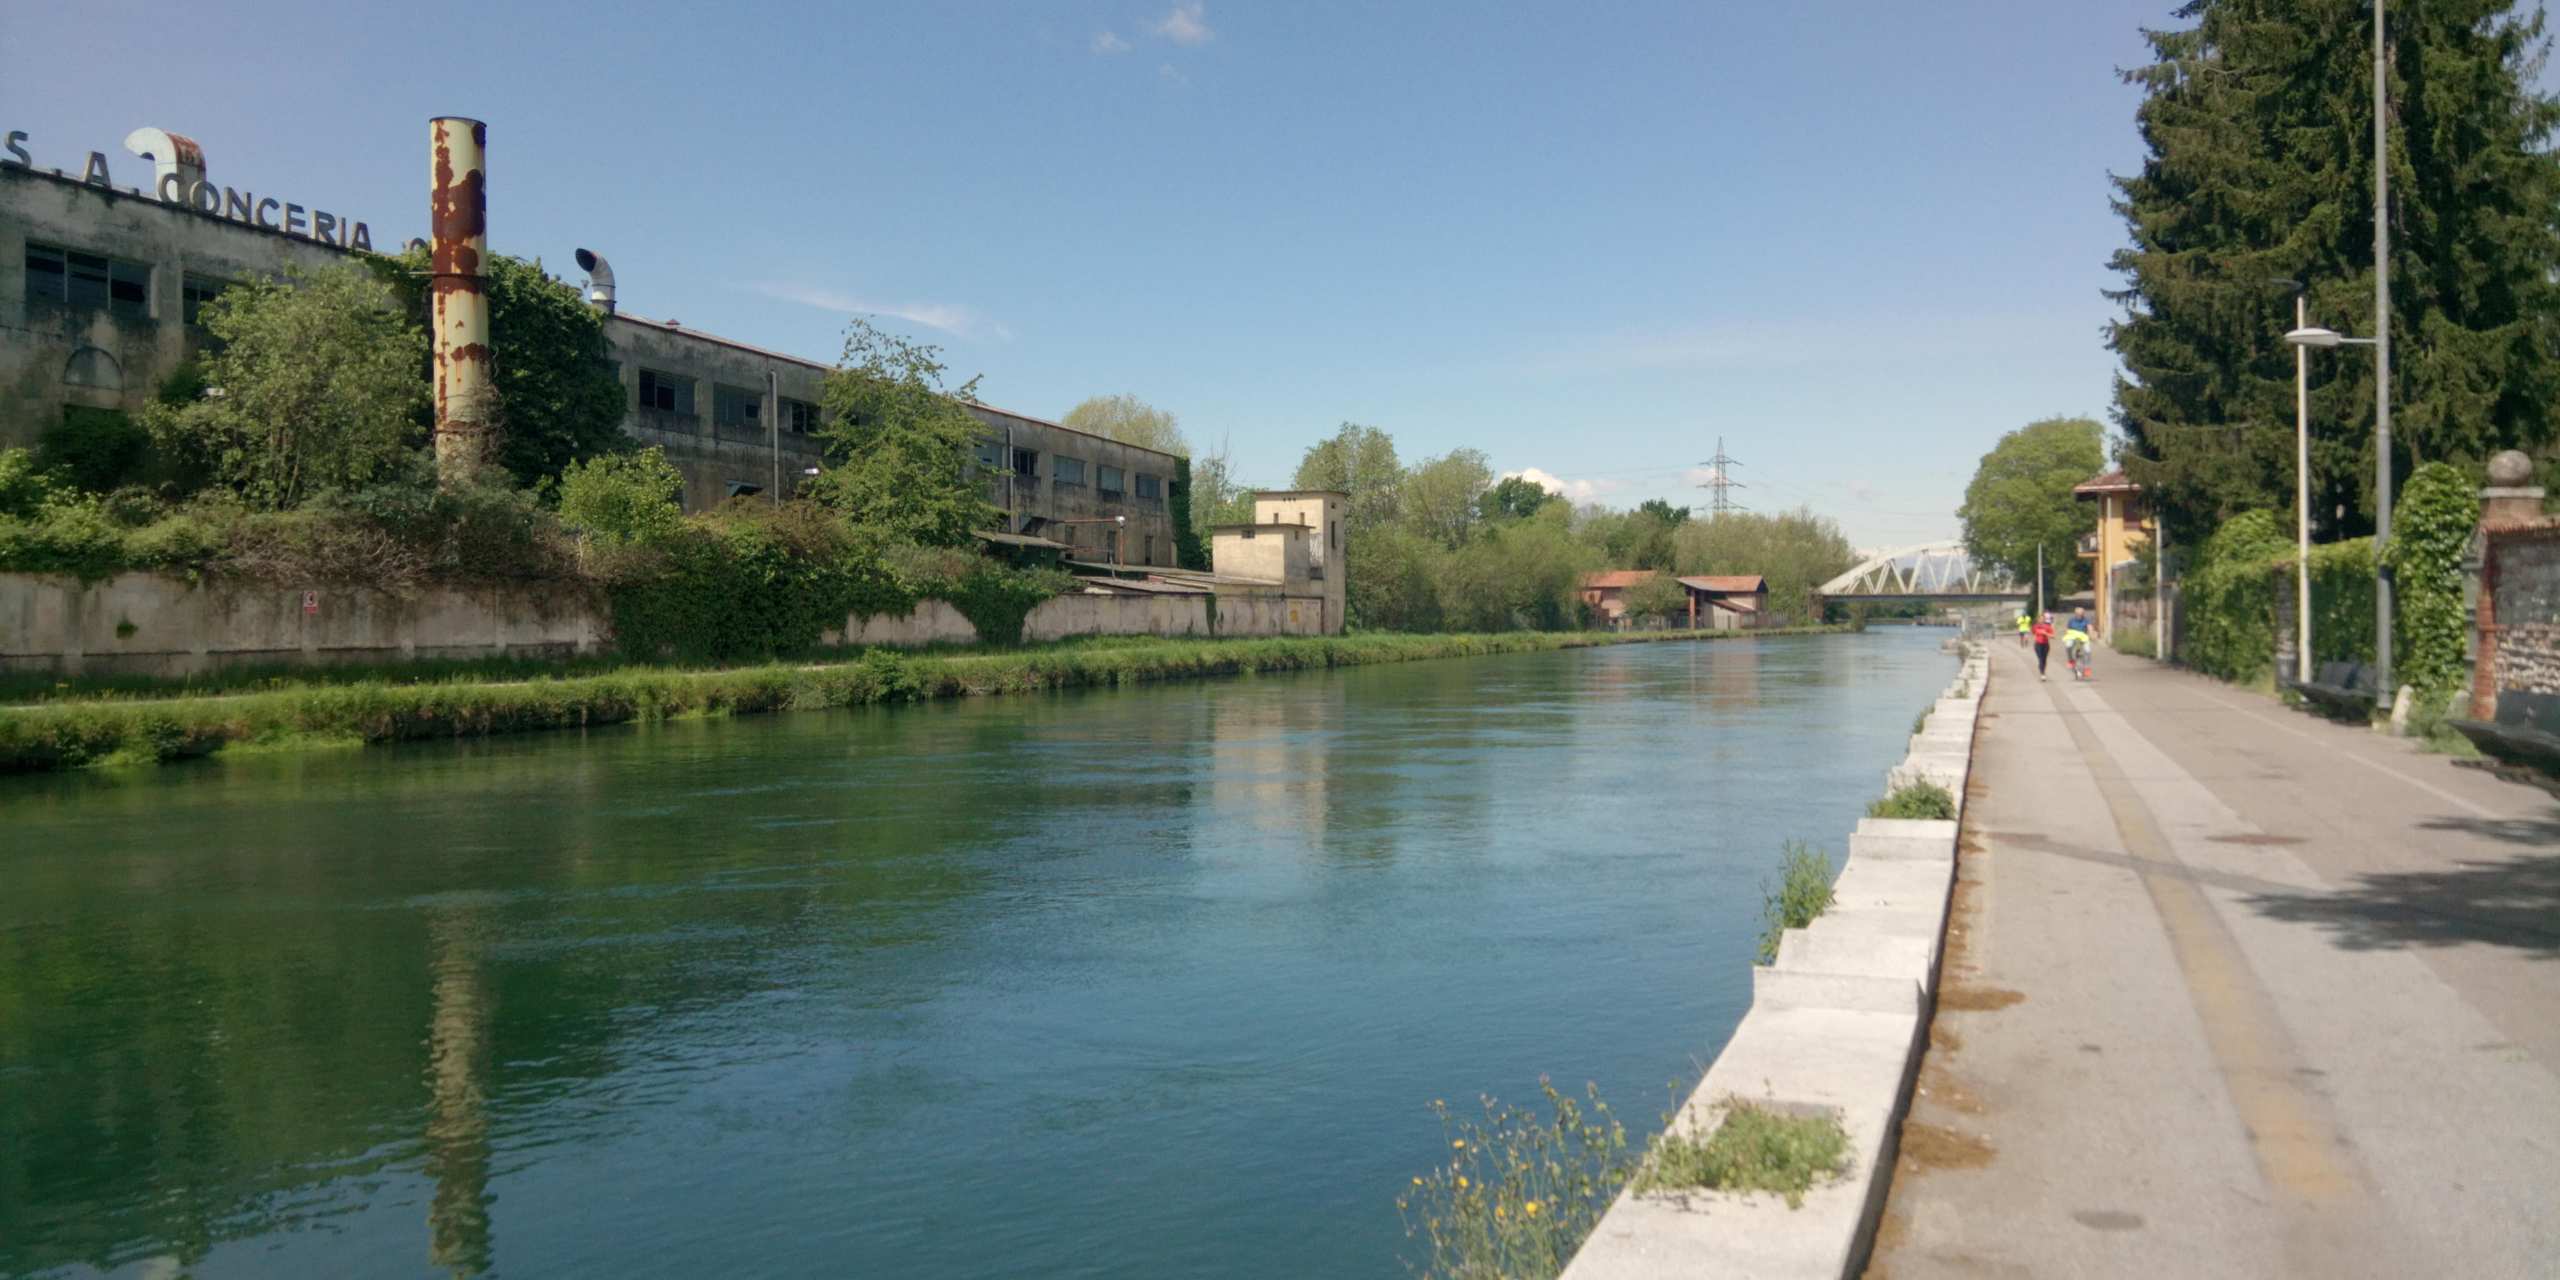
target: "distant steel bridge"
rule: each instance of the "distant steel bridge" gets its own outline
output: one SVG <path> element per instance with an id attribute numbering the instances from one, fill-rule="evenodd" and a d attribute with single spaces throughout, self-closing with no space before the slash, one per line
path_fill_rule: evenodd
<path id="1" fill-rule="evenodd" d="M 1920 601 L 1953 603 L 2025 600 L 2032 596 L 2032 587 L 2003 570 L 1977 566 L 1960 541 L 1942 541 L 1902 547 L 1876 553 L 1862 563 L 1818 587 L 1817 593 L 1826 599 L 1852 601 Z"/>

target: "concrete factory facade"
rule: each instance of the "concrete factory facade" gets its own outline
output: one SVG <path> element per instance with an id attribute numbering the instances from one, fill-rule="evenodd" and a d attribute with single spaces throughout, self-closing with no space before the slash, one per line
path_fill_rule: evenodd
<path id="1" fill-rule="evenodd" d="M 0 156 L 0 447 L 33 447 L 48 428 L 77 426 L 91 415 L 138 414 L 167 376 L 202 345 L 199 308 L 229 284 L 324 267 L 375 247 L 368 222 L 210 182 L 202 151 L 185 137 L 143 128 L 124 140 L 129 156 L 90 152 L 72 169 L 40 167 L 22 132 L 8 132 Z M 625 394 L 627 434 L 663 449 L 684 476 L 686 508 L 699 509 L 737 496 L 789 492 L 823 460 L 817 430 L 827 365 L 614 310 L 611 267 L 582 252 Z M 1005 512 L 1004 531 L 1066 544 L 1070 558 L 1135 565 L 1174 564 L 1170 503 L 1178 459 L 1038 419 L 972 403 L 966 406 L 985 428 L 977 453 L 989 472 L 988 497 Z"/>

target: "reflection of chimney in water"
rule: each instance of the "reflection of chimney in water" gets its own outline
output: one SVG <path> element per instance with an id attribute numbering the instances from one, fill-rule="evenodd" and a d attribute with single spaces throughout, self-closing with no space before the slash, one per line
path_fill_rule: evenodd
<path id="1" fill-rule="evenodd" d="M 488 1186 L 491 1154 L 486 1090 L 491 1012 L 483 967 L 484 949 L 477 921 L 467 914 L 440 913 L 431 920 L 429 930 L 433 979 L 429 1069 L 430 1105 L 427 1117 L 424 1170 L 434 1185 L 428 1216 L 431 1264 L 458 1276 L 475 1276 L 487 1271 L 491 1261 Z"/>

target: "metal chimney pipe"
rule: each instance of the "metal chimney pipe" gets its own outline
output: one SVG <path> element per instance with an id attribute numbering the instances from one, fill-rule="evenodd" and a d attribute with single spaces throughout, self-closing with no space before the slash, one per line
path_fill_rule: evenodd
<path id="1" fill-rule="evenodd" d="M 485 170 L 486 124 L 460 116 L 431 119 L 431 321 L 435 391 L 434 447 L 439 481 L 448 486 L 470 479 L 487 457 L 487 439 L 495 424 L 496 410 L 484 261 L 487 250 Z"/>
<path id="2" fill-rule="evenodd" d="M 616 310 L 614 275 L 609 264 L 602 255 L 585 248 L 578 248 L 575 252 L 575 262 L 589 277 L 588 301 L 610 317 Z"/>

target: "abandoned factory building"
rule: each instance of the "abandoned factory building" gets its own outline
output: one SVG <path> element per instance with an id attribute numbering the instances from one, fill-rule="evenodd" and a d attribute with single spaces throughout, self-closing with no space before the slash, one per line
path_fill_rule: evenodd
<path id="1" fill-rule="evenodd" d="M 199 308 L 230 284 L 324 267 L 373 248 L 367 224 L 207 182 L 203 152 L 182 136 L 137 129 L 113 163 L 133 180 L 118 186 L 102 153 L 76 173 L 36 166 L 15 133 L 0 158 L 0 447 L 33 447 L 49 428 L 77 429 L 90 415 L 133 415 L 204 341 Z M 741 495 L 791 492 L 824 461 L 817 432 L 828 365 L 615 310 L 610 266 L 582 253 L 626 399 L 625 432 L 663 450 L 684 476 L 684 504 L 695 510 Z M 1178 458 L 985 405 L 965 403 L 984 429 L 976 450 L 1005 531 L 1069 545 L 1072 559 L 1171 566 L 1175 557 L 1170 502 Z"/>

